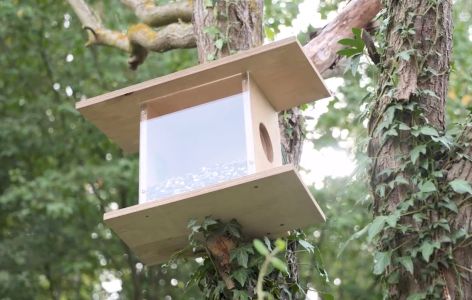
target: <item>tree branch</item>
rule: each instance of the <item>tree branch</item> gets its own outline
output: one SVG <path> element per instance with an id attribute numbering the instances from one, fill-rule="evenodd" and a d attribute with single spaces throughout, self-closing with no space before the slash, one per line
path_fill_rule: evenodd
<path id="1" fill-rule="evenodd" d="M 183 48 L 192 48 L 196 46 L 193 29 L 193 26 L 189 23 L 173 23 L 157 30 L 155 30 L 146 24 L 141 23 L 131 26 L 126 34 L 110 30 L 104 27 L 100 19 L 86 3 L 84 0 L 67 0 L 80 20 L 83 25 L 84 29 L 88 30 L 89 36 L 88 46 L 94 44 L 111 46 L 130 53 L 130 57 L 128 61 L 131 69 L 136 69 L 147 57 L 148 51 L 163 52 L 174 49 Z M 128 4 L 142 2 L 141 9 L 147 8 L 145 1 L 122 0 Z M 163 6 L 163 8 L 169 9 L 170 5 Z"/>
<path id="2" fill-rule="evenodd" d="M 305 53 L 314 63 L 318 70 L 323 76 L 327 70 L 335 68 L 336 62 L 340 60 L 337 52 L 344 47 L 337 42 L 341 39 L 352 36 L 352 28 L 363 28 L 367 26 L 381 9 L 381 4 L 379 0 L 353 0 L 347 4 L 334 20 L 322 29 L 320 33 L 304 46 Z"/>
<path id="3" fill-rule="evenodd" d="M 147 25 L 142 23 L 129 27 L 128 33 L 128 37 L 131 44 L 131 56 L 128 62 L 132 70 L 136 69 L 145 59 L 148 51 L 163 52 L 174 49 L 194 48 L 196 45 L 195 37 L 192 24 L 188 23 L 174 23 L 164 27 L 156 31 Z"/>
<path id="4" fill-rule="evenodd" d="M 89 7 L 84 0 L 68 0 L 69 3 L 78 17 L 82 24 L 84 29 L 88 30 L 89 39 L 86 45 L 89 46 L 95 44 L 105 45 L 115 47 L 128 52 L 130 51 L 130 46 L 129 41 L 126 35 L 120 32 L 110 30 L 104 27 L 100 19 Z"/>
<path id="5" fill-rule="evenodd" d="M 196 44 L 192 24 L 179 22 L 191 20 L 192 6 L 190 1 L 184 1 L 172 3 L 157 7 L 152 0 L 120 0 L 126 5 L 131 8 L 142 22 L 129 28 L 127 35 L 105 28 L 99 18 L 88 6 L 84 0 L 68 0 L 84 27 L 89 30 L 89 40 L 87 45 L 97 44 L 111 46 L 132 53 L 128 63 L 133 70 L 147 58 L 148 51 L 161 52 L 179 48 L 194 48 Z M 379 0 L 352 0 L 337 17 L 320 31 L 304 48 L 306 54 L 314 63 L 321 74 L 326 78 L 339 75 L 346 60 L 339 57 L 337 53 L 343 46 L 337 43 L 340 39 L 352 36 L 352 28 L 365 28 L 380 10 L 381 5 Z M 156 31 L 150 27 L 166 25 L 170 25 Z"/>
<path id="6" fill-rule="evenodd" d="M 132 9 L 137 17 L 145 24 L 154 27 L 158 27 L 176 22 L 190 22 L 192 18 L 192 1 L 182 1 L 169 3 L 158 7 L 153 0 L 121 0 L 122 3 Z"/>

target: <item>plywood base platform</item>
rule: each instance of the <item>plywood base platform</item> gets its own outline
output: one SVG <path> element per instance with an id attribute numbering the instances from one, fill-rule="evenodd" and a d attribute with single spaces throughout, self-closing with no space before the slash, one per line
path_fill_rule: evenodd
<path id="1" fill-rule="evenodd" d="M 250 237 L 259 237 L 266 236 L 273 237 L 285 234 L 288 230 L 302 228 L 325 220 L 325 216 L 318 205 L 304 185 L 295 169 L 290 165 L 286 165 L 216 185 L 200 190 L 178 195 L 159 201 L 145 203 L 109 212 L 104 215 L 105 222 L 132 250 L 144 263 L 149 265 L 165 262 L 174 254 L 188 245 L 188 232 L 187 225 L 189 220 L 195 218 L 202 220 L 206 215 L 224 221 L 235 219 L 242 225 L 243 233 Z"/>

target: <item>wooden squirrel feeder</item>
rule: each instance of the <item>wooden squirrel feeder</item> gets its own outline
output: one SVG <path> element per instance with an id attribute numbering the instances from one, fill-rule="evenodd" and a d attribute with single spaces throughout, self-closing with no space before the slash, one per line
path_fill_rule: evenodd
<path id="1" fill-rule="evenodd" d="M 186 246 L 188 233 L 186 226 L 190 219 L 208 216 L 225 221 L 236 218 L 246 234 L 253 237 L 282 235 L 289 230 L 305 227 L 324 220 L 323 213 L 292 165 L 283 165 L 277 112 L 326 97 L 330 95 L 316 69 L 306 56 L 296 38 L 289 38 L 138 84 L 77 103 L 76 108 L 127 153 L 140 151 L 139 204 L 106 213 L 103 219 L 145 264 L 161 263 Z"/>

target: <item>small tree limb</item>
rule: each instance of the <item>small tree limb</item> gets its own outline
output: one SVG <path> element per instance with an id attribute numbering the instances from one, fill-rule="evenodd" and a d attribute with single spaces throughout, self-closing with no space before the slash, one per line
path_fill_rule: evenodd
<path id="1" fill-rule="evenodd" d="M 159 6 L 155 4 L 154 0 L 121 0 L 122 3 L 132 9 L 135 15 L 139 18 L 141 22 L 152 27 L 158 27 L 181 21 L 186 22 L 191 22 L 192 16 L 192 1 L 185 0 L 177 2 L 174 2 Z"/>
<path id="2" fill-rule="evenodd" d="M 344 47 L 337 42 L 341 39 L 352 36 L 352 28 L 363 28 L 368 25 L 381 9 L 381 4 L 379 0 L 353 0 L 347 4 L 337 17 L 320 31 L 309 43 L 304 46 L 305 53 L 314 63 L 320 73 L 322 74 L 329 69 L 334 67 L 339 59 L 337 52 Z"/>
<path id="3" fill-rule="evenodd" d="M 88 30 L 88 36 L 89 38 L 86 44 L 88 46 L 95 44 L 105 45 L 115 47 L 124 51 L 130 52 L 130 46 L 129 41 L 126 35 L 120 32 L 111 30 L 104 27 L 100 19 L 86 3 L 84 0 L 68 0 L 69 3 L 78 17 L 82 24 L 84 29 Z"/>
<path id="4" fill-rule="evenodd" d="M 147 56 L 148 51 L 163 52 L 174 49 L 194 48 L 196 44 L 195 38 L 193 30 L 193 25 L 189 23 L 175 23 L 165 26 L 158 30 L 155 30 L 145 24 L 141 23 L 130 27 L 128 31 L 128 37 L 131 44 L 131 55 L 128 61 L 130 68 L 134 70 L 143 62 Z"/>
<path id="5" fill-rule="evenodd" d="M 128 61 L 131 69 L 136 69 L 145 59 L 149 51 L 160 52 L 181 48 L 192 48 L 196 46 L 193 29 L 193 26 L 189 23 L 173 23 L 155 30 L 146 24 L 141 23 L 131 26 L 126 34 L 111 30 L 104 27 L 100 19 L 87 4 L 84 0 L 68 0 L 68 1 L 84 27 L 89 32 L 89 39 L 86 46 L 95 45 L 93 44 L 111 46 L 130 53 L 130 57 Z M 126 2 L 144 2 L 142 1 L 132 1 L 130 0 Z"/>

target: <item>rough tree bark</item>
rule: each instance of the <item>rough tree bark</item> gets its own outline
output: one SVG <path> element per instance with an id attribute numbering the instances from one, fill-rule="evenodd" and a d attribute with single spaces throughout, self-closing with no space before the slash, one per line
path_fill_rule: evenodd
<path id="1" fill-rule="evenodd" d="M 452 45 L 452 3 L 448 0 L 433 2 L 427 0 L 411 1 L 392 1 L 384 1 L 387 12 L 387 26 L 385 32 L 386 45 L 381 61 L 381 71 L 375 104 L 369 123 L 369 133 L 371 137 L 368 152 L 373 161 L 370 177 L 374 198 L 374 214 L 379 215 L 391 213 L 417 189 L 413 184 L 397 186 L 383 196 L 375 192 L 378 186 L 389 183 L 392 178 L 382 171 L 395 170 L 395 174 L 408 179 L 414 175 L 402 169 L 403 159 L 409 156 L 417 139 L 407 130 L 400 130 L 397 137 L 385 138 L 381 123 L 386 117 L 386 110 L 394 104 L 416 103 L 424 117 L 425 123 L 442 132 L 445 126 L 445 102 L 447 91 Z M 465 242 L 453 249 L 453 257 L 456 267 L 440 265 L 438 273 L 425 276 L 422 272 L 423 261 L 419 259 L 414 260 L 414 275 L 402 270 L 397 284 L 389 284 L 389 296 L 393 299 L 407 299 L 409 295 L 426 291 L 432 283 L 446 282 L 442 288 L 441 295 L 443 299 L 472 299 L 472 275 L 470 267 L 472 262 L 472 248 L 469 242 Z M 446 171 L 448 181 L 459 178 L 472 182 L 471 161 L 467 158 L 457 158 L 456 153 L 449 153 L 450 157 L 440 168 Z M 465 229 L 467 233 L 471 233 L 472 212 L 469 198 L 465 196 L 457 196 L 455 200 L 459 210 L 459 214 L 448 216 L 453 229 Z M 408 256 L 408 249 L 419 237 L 413 233 L 406 232 L 395 236 L 393 245 L 379 245 L 381 251 L 389 251 L 395 249 Z M 442 217 L 432 211 L 422 225 L 418 225 L 411 216 L 404 216 L 397 222 L 408 226 L 427 226 Z M 416 117 L 409 111 L 396 111 L 394 119 L 412 126 Z M 472 130 L 467 126 L 462 137 L 462 143 L 472 142 Z M 437 198 L 432 198 L 428 201 L 440 201 L 441 195 Z M 472 150 L 468 147 L 463 152 L 470 154 Z M 399 53 L 409 54 L 400 58 Z M 444 252 L 448 249 L 439 249 Z"/>

